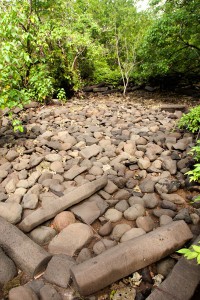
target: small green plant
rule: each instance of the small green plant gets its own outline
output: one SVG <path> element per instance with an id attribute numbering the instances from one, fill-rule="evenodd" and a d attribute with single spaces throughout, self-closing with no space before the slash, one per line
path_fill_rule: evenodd
<path id="1" fill-rule="evenodd" d="M 188 260 L 192 259 L 196 259 L 197 260 L 197 264 L 200 264 L 200 246 L 198 245 L 193 245 L 188 249 L 189 248 L 184 248 L 177 251 L 179 253 L 184 255 Z M 200 244 L 200 242 L 197 243 Z"/>
<path id="2" fill-rule="evenodd" d="M 197 197 L 190 202 L 192 204 L 197 202 L 200 201 L 200 195 L 197 196 Z"/>
<path id="3" fill-rule="evenodd" d="M 198 132 L 200 128 L 200 106 L 197 106 L 193 108 L 186 114 L 183 114 L 183 115 L 179 121 L 178 126 L 180 128 L 185 128 L 194 133 Z"/>
<path id="4" fill-rule="evenodd" d="M 110 300 L 112 300 L 113 299 L 115 294 L 116 294 L 116 290 L 112 290 L 110 294 Z"/>
<path id="5" fill-rule="evenodd" d="M 192 147 L 192 148 L 189 153 L 190 154 L 192 154 L 193 155 L 195 160 L 198 161 L 200 161 L 200 140 L 198 140 L 196 144 L 196 146 Z"/>
<path id="6" fill-rule="evenodd" d="M 18 131 L 22 133 L 23 131 L 24 133 L 24 129 L 20 120 L 16 119 L 12 121 L 12 125 L 15 133 L 16 132 Z"/>
<path id="7" fill-rule="evenodd" d="M 189 175 L 191 183 L 192 181 L 197 182 L 199 182 L 200 178 L 200 163 L 198 163 L 194 165 L 194 169 L 189 171 L 184 174 Z M 198 162 L 200 161 L 200 140 L 198 140 L 196 146 L 192 147 L 191 151 L 188 153 L 193 155 L 195 160 Z"/>
<path id="8" fill-rule="evenodd" d="M 200 164 L 198 163 L 199 164 L 195 164 L 194 167 L 195 167 L 194 169 L 189 171 L 184 174 L 189 175 L 190 179 L 190 182 L 194 181 L 195 182 L 199 182 L 200 178 Z"/>
<path id="9" fill-rule="evenodd" d="M 64 102 L 65 100 L 66 102 L 66 94 L 64 88 L 60 88 L 59 90 L 58 88 L 57 97 L 59 100 Z"/>

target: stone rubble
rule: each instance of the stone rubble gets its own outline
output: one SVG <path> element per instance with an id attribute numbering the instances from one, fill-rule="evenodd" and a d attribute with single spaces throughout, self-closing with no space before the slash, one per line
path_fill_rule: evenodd
<path id="1" fill-rule="evenodd" d="M 12 133 L 9 129 L 6 115 L 3 125 L 0 131 L 0 222 L 6 228 L 10 228 L 6 238 L 2 228 L 2 237 L 0 236 L 0 262 L 13 265 L 6 270 L 0 270 L 0 286 L 16 276 L 16 266 L 27 273 L 34 274 L 38 261 L 29 266 L 21 262 L 23 254 L 25 261 L 32 260 L 24 250 L 19 258 L 12 254 L 16 246 L 15 240 L 27 238 L 33 247 L 45 247 L 46 264 L 50 261 L 39 285 L 40 289 L 23 286 L 11 289 L 9 299 L 18 299 L 21 292 L 21 299 L 61 299 L 62 292 L 58 288 L 66 288 L 70 282 L 69 270 L 72 264 L 78 264 L 104 253 L 118 244 L 124 245 L 133 239 L 144 238 L 153 231 L 177 220 L 183 220 L 191 227 L 199 227 L 200 213 L 199 209 L 188 205 L 188 199 L 196 195 L 188 192 L 184 174 L 190 169 L 190 159 L 188 153 L 194 144 L 192 135 L 175 129 L 179 111 L 172 112 L 155 107 L 148 107 L 120 99 L 111 102 L 108 98 L 97 102 L 77 100 L 62 106 L 37 107 L 33 105 L 26 110 L 17 112 L 23 120 L 30 120 L 26 125 L 27 133 Z M 37 286 L 37 278 L 31 282 Z M 6 239 L 13 238 L 13 244 Z M 160 262 L 158 270 L 163 268 Z M 10 222 L 14 227 L 7 227 Z M 8 243 L 10 248 L 4 247 Z M 136 294 L 133 289 L 130 293 Z"/>

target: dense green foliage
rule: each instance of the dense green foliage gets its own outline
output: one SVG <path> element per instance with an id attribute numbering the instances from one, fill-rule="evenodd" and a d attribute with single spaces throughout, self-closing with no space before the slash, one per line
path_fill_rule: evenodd
<path id="1" fill-rule="evenodd" d="M 189 154 L 192 154 L 194 158 L 194 160 L 198 163 L 194 164 L 194 168 L 186 173 L 187 176 L 188 174 L 191 182 L 193 181 L 196 182 L 200 182 L 200 140 L 198 140 L 196 145 L 193 147 L 192 148 Z"/>
<path id="2" fill-rule="evenodd" d="M 154 77 L 157 75 L 164 75 L 178 73 L 181 75 L 187 74 L 188 75 L 198 74 L 200 58 L 200 10 L 199 1 L 193 0 L 169 0 L 165 1 L 153 0 L 152 2 L 154 9 L 155 20 L 149 28 L 145 37 L 142 49 L 140 54 L 144 61 L 143 65 L 141 66 L 141 70 L 146 78 L 150 76 Z"/>
<path id="3" fill-rule="evenodd" d="M 183 128 L 187 129 L 193 133 L 195 133 L 199 131 L 200 129 L 200 106 L 196 106 L 196 107 L 190 109 L 190 110 L 187 114 L 183 114 L 183 115 L 180 120 L 178 126 L 180 127 L 178 128 Z"/>
<path id="4" fill-rule="evenodd" d="M 187 129 L 189 131 L 193 133 L 198 133 L 197 138 L 198 139 L 200 128 L 200 106 L 193 107 L 187 114 L 183 114 L 178 124 L 179 128 Z M 197 139 L 195 147 L 194 145 L 189 153 L 189 154 L 193 155 L 194 159 L 197 163 L 195 164 L 193 169 L 187 172 L 186 175 L 189 175 L 190 179 L 190 181 L 199 182 L 200 182 L 200 140 L 198 140 Z"/>
<path id="5" fill-rule="evenodd" d="M 32 99 L 43 102 L 55 97 L 64 100 L 70 92 L 76 91 L 86 84 L 98 83 L 103 81 L 113 85 L 122 85 L 125 93 L 130 82 L 141 83 L 155 76 L 162 76 L 175 73 L 184 75 L 185 73 L 198 74 L 200 53 L 200 24 L 199 20 L 200 12 L 198 0 L 185 0 L 151 1 L 151 8 L 147 11 L 140 12 L 136 9 L 137 1 L 129 0 L 59 0 L 55 1 L 49 0 L 1 0 L 0 5 L 0 108 L 7 107 L 19 106 Z"/>

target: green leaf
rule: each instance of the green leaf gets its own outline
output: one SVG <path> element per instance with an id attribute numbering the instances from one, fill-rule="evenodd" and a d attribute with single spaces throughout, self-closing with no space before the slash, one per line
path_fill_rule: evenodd
<path id="1" fill-rule="evenodd" d="M 192 249 L 193 248 L 195 252 L 200 253 L 200 246 L 194 245 L 192 245 Z"/>
<path id="2" fill-rule="evenodd" d="M 191 251 L 190 253 L 186 254 L 187 259 L 193 259 L 197 257 L 198 255 L 198 253 L 194 252 Z"/>
<path id="3" fill-rule="evenodd" d="M 197 263 L 200 264 L 200 253 L 197 257 Z"/>
<path id="4" fill-rule="evenodd" d="M 181 249 L 175 252 L 177 252 L 181 254 L 185 254 L 189 252 L 190 250 L 186 248 L 182 248 L 184 249 Z"/>

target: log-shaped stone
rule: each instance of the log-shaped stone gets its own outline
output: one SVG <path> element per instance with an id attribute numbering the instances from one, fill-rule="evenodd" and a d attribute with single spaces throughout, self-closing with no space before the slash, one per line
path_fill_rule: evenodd
<path id="1" fill-rule="evenodd" d="M 78 187 L 70 192 L 66 194 L 62 197 L 55 201 L 48 202 L 46 206 L 45 203 L 41 208 L 37 209 L 37 210 L 26 217 L 24 219 L 19 225 L 19 227 L 22 231 L 27 232 L 31 231 L 33 229 L 37 226 L 50 219 L 54 217 L 59 213 L 76 204 L 86 199 L 104 187 L 107 183 L 107 176 L 104 176 L 99 179 L 90 182 Z"/>
<path id="2" fill-rule="evenodd" d="M 147 299 L 150 300 L 169 300 L 173 299 L 182 300 L 188 300 L 192 299 L 192 297 L 196 289 L 200 282 L 200 266 L 195 259 L 191 260 L 187 260 L 186 258 L 182 257 L 177 263 L 169 275 L 162 283 L 159 287 L 159 289 L 154 289 Z M 197 244 L 200 240 L 200 236 L 195 240 L 194 244 Z"/>
<path id="3" fill-rule="evenodd" d="M 81 295 L 89 295 L 130 274 L 155 262 L 165 257 L 181 247 L 187 241 L 192 238 L 192 234 L 187 224 L 183 221 L 177 221 L 166 225 L 151 232 L 123 243 L 112 248 L 93 258 L 71 268 L 71 273 L 74 283 Z"/>
<path id="4" fill-rule="evenodd" d="M 18 267 L 20 269 L 28 274 L 33 277 L 38 274 L 42 272 L 46 267 L 48 263 L 52 256 L 41 247 L 33 241 L 22 232 L 15 226 L 11 224 L 1 217 L 0 218 L 0 245 L 8 256 L 13 260 Z"/>

